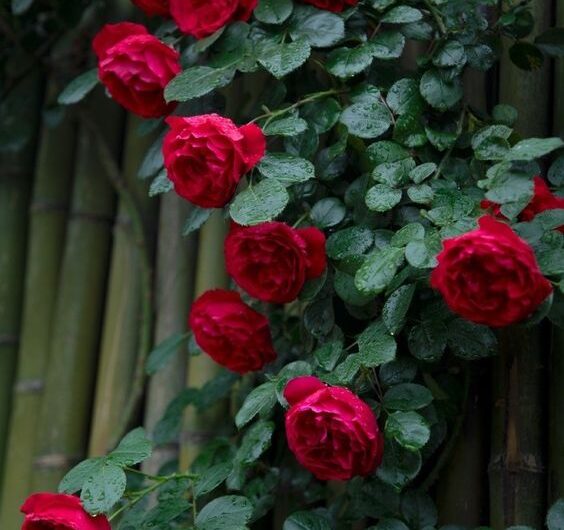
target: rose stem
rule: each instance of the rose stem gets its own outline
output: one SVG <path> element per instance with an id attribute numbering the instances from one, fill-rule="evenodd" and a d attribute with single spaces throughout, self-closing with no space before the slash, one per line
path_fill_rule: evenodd
<path id="1" fill-rule="evenodd" d="M 56 490 L 58 482 L 67 470 L 85 456 L 88 434 L 94 377 L 103 307 L 115 203 L 113 190 L 102 165 L 92 131 L 82 125 L 79 132 L 72 204 L 61 271 L 61 281 L 54 313 L 53 330 L 50 346 L 50 361 L 46 376 L 46 383 L 40 423 L 36 435 L 36 455 L 33 485 L 34 490 Z M 121 144 L 122 110 L 99 89 L 89 100 L 97 120 L 116 156 Z"/>
<path id="2" fill-rule="evenodd" d="M 139 244 L 135 234 L 128 202 L 120 197 L 117 216 L 113 231 L 114 235 L 109 279 L 104 316 L 104 324 L 98 369 L 89 452 L 91 456 L 103 455 L 116 444 L 116 440 L 129 426 L 129 418 L 123 418 L 131 394 L 137 355 L 144 355 L 140 350 L 143 343 L 140 333 L 143 326 L 151 327 L 151 318 L 145 323 L 143 317 L 143 297 L 147 296 L 143 283 L 143 263 L 148 263 L 150 268 L 154 249 L 154 237 L 146 237 L 143 245 Z M 142 120 L 130 114 L 128 118 L 122 163 L 124 182 L 133 198 L 146 234 L 155 226 L 157 202 L 148 196 L 148 182 L 137 178 L 137 172 L 148 149 L 155 140 L 155 135 L 140 136 L 137 130 Z"/>
<path id="3" fill-rule="evenodd" d="M 36 165 L 33 195 L 29 213 L 30 225 L 25 289 L 23 296 L 23 312 L 20 350 L 6 457 L 0 514 L 0 528 L 17 528 L 21 522 L 20 505 L 31 492 L 30 487 L 35 437 L 42 397 L 43 380 L 48 358 L 52 319 L 59 283 L 59 273 L 62 257 L 73 173 L 75 121 L 67 114 L 60 123 L 54 126 L 43 123 Z M 61 88 L 51 80 L 47 92 L 46 105 L 53 103 Z"/>
<path id="4" fill-rule="evenodd" d="M 2 476 L 3 464 L 12 404 L 12 391 L 17 361 L 20 328 L 22 313 L 22 300 L 25 278 L 29 201 L 32 184 L 37 141 L 36 134 L 42 95 L 42 80 L 38 74 L 32 73 L 21 80 L 16 89 L 11 92 L 2 103 L 5 111 L 9 112 L 18 128 L 22 127 L 22 144 L 13 148 L 8 147 L 0 151 L 0 330 L 0 476 Z M 19 55 L 13 62 L 14 67 L 18 61 L 26 68 L 30 59 Z"/>
<path id="5" fill-rule="evenodd" d="M 550 375 L 551 379 L 549 389 L 550 394 L 549 423 L 549 495 L 551 503 L 564 495 L 564 422 L 562 422 L 562 412 L 564 405 L 564 386 L 562 382 L 564 375 L 564 330 L 554 325 L 552 331 L 552 339 L 550 363 Z M 558 136 L 563 136 L 564 128 L 564 62 L 560 60 L 555 63 L 555 81 L 554 92 L 555 114 L 554 133 Z M 564 5 L 560 2 L 556 2 L 556 26 L 562 27 L 564 23 Z"/>

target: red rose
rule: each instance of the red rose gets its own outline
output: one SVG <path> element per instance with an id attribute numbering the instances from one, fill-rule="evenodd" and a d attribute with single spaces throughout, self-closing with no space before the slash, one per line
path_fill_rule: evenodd
<path id="1" fill-rule="evenodd" d="M 151 16 L 159 16 L 166 17 L 170 16 L 169 0 L 132 0 L 133 4 L 134 4 L 145 12 L 146 15 Z"/>
<path id="2" fill-rule="evenodd" d="M 264 155 L 266 146 L 265 138 L 260 128 L 252 123 L 238 128 L 231 120 L 214 114 L 191 117 L 182 117 L 172 116 L 166 119 L 171 129 L 165 137 L 163 147 L 164 162 L 170 179 L 174 185 L 176 193 L 193 203 L 204 208 L 221 208 L 230 201 L 242 176 L 255 166 Z"/>
<path id="3" fill-rule="evenodd" d="M 199 39 L 210 35 L 228 23 L 234 21 L 239 20 L 248 21 L 259 0 L 170 0 L 170 8 L 171 14 L 181 31 L 191 35 Z"/>
<path id="4" fill-rule="evenodd" d="M 320 9 L 326 10 L 334 12 L 342 12 L 345 8 L 355 6 L 358 2 L 358 0 L 300 0 L 304 3 L 308 3 Z"/>
<path id="5" fill-rule="evenodd" d="M 531 315 L 535 310 L 552 292 L 552 285 L 541 273 L 532 248 L 507 225 L 489 216 L 483 216 L 479 221 L 479 229 L 467 233 L 444 241 L 443 250 L 438 257 L 438 265 L 432 273 L 431 280 L 432 286 L 440 291 L 451 310 L 469 321 L 494 327 L 502 327 L 521 321 Z"/>
<path id="6" fill-rule="evenodd" d="M 539 176 L 534 177 L 534 195 L 532 199 L 523 211 L 519 214 L 519 220 L 529 222 L 538 214 L 545 211 L 555 209 L 564 209 L 564 199 L 553 194 L 545 181 Z M 501 206 L 489 200 L 484 200 L 480 203 L 482 208 L 490 211 L 494 215 L 501 218 L 505 218 L 501 212 Z M 564 225 L 557 229 L 564 233 Z"/>
<path id="7" fill-rule="evenodd" d="M 243 374 L 253 371 L 261 370 L 264 366 L 276 359 L 267 318 L 244 303 L 237 292 L 222 290 L 213 290 L 205 293 L 193 304 L 189 319 L 189 325 L 193 332 L 197 343 L 210 357 L 219 364 L 235 372 Z"/>
<path id="8" fill-rule="evenodd" d="M 299 377 L 289 382 L 284 391 L 284 395 L 290 406 L 285 419 L 287 440 L 290 449 L 300 464 L 311 472 L 320 480 L 348 480 L 356 476 L 366 476 L 372 474 L 382 461 L 384 441 L 373 412 L 367 404 L 346 388 L 327 386 L 315 377 Z"/>
<path id="9" fill-rule="evenodd" d="M 21 530 L 111 530 L 111 526 L 106 517 L 102 515 L 94 517 L 87 513 L 82 506 L 80 499 L 70 495 L 46 493 L 38 493 L 29 497 L 20 509 L 26 515 Z"/>
<path id="10" fill-rule="evenodd" d="M 285 303 L 295 300 L 302 289 L 306 280 L 318 277 L 322 274 L 326 266 L 325 237 L 321 231 L 315 228 L 294 229 L 281 222 L 268 222 L 249 227 L 243 227 L 233 224 L 225 242 L 225 254 L 227 270 L 237 284 L 255 298 L 266 302 Z"/>
<path id="11" fill-rule="evenodd" d="M 181 70 L 178 52 L 148 33 L 144 26 L 125 22 L 117 24 L 104 26 L 94 39 L 93 47 L 98 59 L 99 77 L 114 99 L 128 110 L 145 118 L 154 118 L 168 114 L 175 108 L 176 103 L 166 103 L 164 99 L 164 88 Z"/>

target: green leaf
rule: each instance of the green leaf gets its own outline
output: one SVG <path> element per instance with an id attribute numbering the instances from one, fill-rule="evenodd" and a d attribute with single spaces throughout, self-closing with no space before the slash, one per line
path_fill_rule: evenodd
<path id="1" fill-rule="evenodd" d="M 214 211 L 214 209 L 210 209 L 202 208 L 198 206 L 190 204 L 189 211 L 188 215 L 182 229 L 182 235 L 186 236 L 199 229 L 210 218 Z"/>
<path id="2" fill-rule="evenodd" d="M 541 50 L 535 45 L 531 43 L 523 41 L 518 41 L 509 48 L 509 55 L 513 63 L 522 70 L 531 71 L 538 70 L 543 66 L 545 59 Z"/>
<path id="3" fill-rule="evenodd" d="M 417 451 L 411 451 L 404 448 L 393 439 L 386 441 L 386 444 L 382 462 L 377 471 L 376 476 L 385 483 L 393 487 L 396 491 L 400 491 L 417 476 L 421 468 L 422 464 L 421 454 Z M 407 526 L 398 521 L 393 524 L 387 520 L 382 520 L 373 530 L 409 530 Z"/>
<path id="4" fill-rule="evenodd" d="M 215 89 L 225 86 L 231 82 L 235 73 L 235 68 L 213 68 L 206 66 L 196 66 L 186 69 L 169 82 L 165 89 L 164 95 L 167 102 L 174 101 L 183 102 L 206 95 Z"/>
<path id="5" fill-rule="evenodd" d="M 434 108 L 440 111 L 445 111 L 450 109 L 461 101 L 463 94 L 463 88 L 459 78 L 452 80 L 445 79 L 438 70 L 432 69 L 425 72 L 421 78 L 420 87 L 421 96 Z"/>
<path id="6" fill-rule="evenodd" d="M 367 45 L 363 44 L 354 48 L 345 47 L 336 49 L 329 54 L 326 61 L 325 66 L 330 73 L 337 77 L 345 79 L 355 76 L 367 68 L 372 63 L 373 57 L 372 49 Z"/>
<path id="7" fill-rule="evenodd" d="M 366 205 L 369 209 L 369 210 L 382 213 L 390 210 L 400 202 L 402 197 L 402 191 L 400 190 L 394 189 L 385 184 L 377 184 L 368 190 L 365 200 Z"/>
<path id="8" fill-rule="evenodd" d="M 283 136 L 294 136 L 303 132 L 307 129 L 308 125 L 306 121 L 296 116 L 285 116 L 267 122 L 262 129 L 264 134 L 268 136 L 272 136 L 276 135 Z"/>
<path id="9" fill-rule="evenodd" d="M 362 365 L 368 368 L 373 368 L 392 361 L 396 358 L 397 345 L 395 340 L 389 333 L 384 324 L 381 320 L 377 320 L 365 329 L 358 338 L 359 356 Z"/>
<path id="10" fill-rule="evenodd" d="M 325 98 L 325 99 L 312 102 L 303 106 L 300 111 L 302 116 L 313 128 L 317 134 L 322 134 L 329 131 L 338 122 L 341 111 L 341 107 L 338 101 L 333 98 Z"/>
<path id="11" fill-rule="evenodd" d="M 300 511 L 289 516 L 284 523 L 283 530 L 331 530 L 331 526 L 326 518 L 313 512 Z"/>
<path id="12" fill-rule="evenodd" d="M 105 458 L 91 458 L 81 462 L 70 470 L 63 478 L 59 485 L 58 489 L 59 493 L 73 494 L 81 490 L 84 484 L 88 478 L 99 470 L 104 464 Z"/>
<path id="13" fill-rule="evenodd" d="M 457 319 L 448 324 L 448 344 L 453 353 L 457 356 L 467 360 L 475 360 L 491 356 L 496 353 L 497 341 L 495 334 L 490 328 L 476 324 L 461 319 Z"/>
<path id="14" fill-rule="evenodd" d="M 290 16 L 293 10 L 293 5 L 292 0 L 260 0 L 258 6 L 255 8 L 254 13 L 255 18 L 260 21 L 267 24 L 280 24 L 286 21 Z"/>
<path id="15" fill-rule="evenodd" d="M 260 457 L 270 446 L 275 427 L 273 422 L 261 420 L 255 424 L 245 433 L 239 449 L 236 454 L 235 458 L 238 463 L 247 465 L 251 464 L 260 458 Z"/>
<path id="16" fill-rule="evenodd" d="M 198 479 L 194 486 L 194 494 L 198 497 L 207 494 L 214 490 L 224 482 L 231 472 L 233 467 L 230 462 L 223 462 L 210 467 L 205 470 Z"/>
<path id="17" fill-rule="evenodd" d="M 335 367 L 340 358 L 343 351 L 343 344 L 339 341 L 332 341 L 316 349 L 313 354 L 319 366 L 328 371 L 332 371 Z"/>
<path id="18" fill-rule="evenodd" d="M 423 14 L 417 9 L 407 6 L 398 6 L 393 8 L 388 12 L 385 15 L 381 20 L 383 23 L 394 24 L 404 24 L 416 22 L 420 21 L 423 17 Z"/>
<path id="19" fill-rule="evenodd" d="M 425 419 L 420 414 L 410 411 L 408 412 L 397 412 L 390 414 L 386 422 L 385 429 L 386 435 L 394 439 L 403 447 L 412 451 L 416 451 L 424 447 L 429 440 L 430 436 L 430 429 Z"/>
<path id="20" fill-rule="evenodd" d="M 535 45 L 545 53 L 553 57 L 564 57 L 564 28 L 550 28 L 535 38 Z"/>
<path id="21" fill-rule="evenodd" d="M 90 514 L 95 515 L 109 512 L 112 508 L 121 498 L 125 492 L 127 480 L 126 475 L 123 469 L 117 465 L 112 463 L 103 463 L 86 481 L 82 490 L 81 499 L 84 507 Z"/>
<path id="22" fill-rule="evenodd" d="M 340 120 L 348 129 L 350 133 L 361 138 L 375 138 L 384 134 L 390 127 L 392 123 L 392 119 L 390 112 L 384 104 L 375 100 L 373 101 L 363 101 L 354 104 L 346 108 L 341 115 Z"/>
<path id="23" fill-rule="evenodd" d="M 564 186 L 564 155 L 560 155 L 552 164 L 549 169 L 547 175 L 548 179 L 553 185 L 558 186 Z"/>
<path id="24" fill-rule="evenodd" d="M 235 424 L 240 429 L 258 415 L 266 415 L 270 413 L 274 407 L 276 403 L 275 383 L 271 382 L 267 382 L 255 388 L 249 393 L 235 417 Z"/>
<path id="25" fill-rule="evenodd" d="M 289 28 L 291 37 L 295 40 L 302 39 L 306 41 L 313 47 L 323 48 L 332 46 L 336 44 L 344 37 L 345 33 L 344 20 L 339 16 L 331 12 L 316 9 L 310 6 L 296 6 L 290 22 Z"/>
<path id="26" fill-rule="evenodd" d="M 295 42 L 289 43 L 270 43 L 261 47 L 258 56 L 258 62 L 270 73 L 278 79 L 282 78 L 303 65 L 309 57 L 311 53 L 311 48 L 307 41 L 303 40 L 296 40 Z"/>
<path id="27" fill-rule="evenodd" d="M 353 306 L 365 306 L 373 301 L 373 296 L 365 294 L 359 291 L 354 282 L 354 277 L 340 270 L 336 270 L 334 280 L 334 286 L 336 294 L 346 303 Z"/>
<path id="28" fill-rule="evenodd" d="M 416 114 L 421 112 L 424 104 L 420 94 L 418 85 L 416 81 L 412 79 L 401 79 L 394 84 L 390 89 L 386 98 L 388 106 L 395 114 L 402 115 L 407 113 Z"/>
<path id="29" fill-rule="evenodd" d="M 12 13 L 17 16 L 25 13 L 33 4 L 34 0 L 11 0 L 11 5 Z"/>
<path id="30" fill-rule="evenodd" d="M 356 274 L 355 279 L 355 285 L 363 293 L 376 295 L 386 290 L 388 286 L 393 279 L 398 269 L 402 264 L 404 260 L 404 250 L 392 247 L 387 247 L 370 255 Z"/>
<path id="31" fill-rule="evenodd" d="M 273 178 L 268 178 L 253 186 L 250 186 L 236 197 L 230 207 L 230 214 L 232 219 L 239 224 L 244 226 L 255 225 L 264 222 L 270 221 L 277 217 L 285 208 L 289 201 L 289 196 L 283 184 Z"/>
<path id="32" fill-rule="evenodd" d="M 162 169 L 156 176 L 151 184 L 149 191 L 149 196 L 152 197 L 171 191 L 174 188 L 173 183 L 169 180 L 168 175 L 166 169 Z"/>
<path id="33" fill-rule="evenodd" d="M 402 146 L 395 142 L 385 140 L 373 143 L 367 148 L 366 153 L 374 166 L 377 166 L 386 163 L 393 163 L 410 158 L 410 153 Z"/>
<path id="34" fill-rule="evenodd" d="M 326 248 L 327 255 L 332 259 L 339 260 L 352 256 L 360 255 L 367 251 L 374 243 L 374 234 L 370 229 L 358 226 L 354 226 L 334 233 L 328 238 Z"/>
<path id="35" fill-rule="evenodd" d="M 119 444 L 117 448 L 108 455 L 107 459 L 110 463 L 121 466 L 132 466 L 141 462 L 149 458 L 152 453 L 152 443 L 148 440 L 144 428 L 137 428 L 126 435 Z"/>
<path id="36" fill-rule="evenodd" d="M 315 178 L 315 169 L 312 163 L 305 159 L 284 153 L 267 153 L 262 159 L 257 167 L 258 171 L 265 177 L 276 181 L 287 186 L 300 182 L 304 182 L 311 179 Z"/>
<path id="37" fill-rule="evenodd" d="M 164 161 L 162 152 L 163 140 L 164 136 L 162 134 L 150 147 L 147 151 L 138 171 L 138 178 L 143 179 L 147 179 L 153 176 L 163 168 Z"/>
<path id="38" fill-rule="evenodd" d="M 66 87 L 60 94 L 58 97 L 58 103 L 62 105 L 71 105 L 77 103 L 82 100 L 96 87 L 99 82 L 98 73 L 98 69 L 92 69 L 82 74 L 69 83 Z"/>
<path id="39" fill-rule="evenodd" d="M 556 137 L 543 139 L 533 138 L 523 140 L 514 145 L 506 156 L 505 159 L 509 161 L 531 161 L 542 157 L 564 146 L 564 141 Z"/>
<path id="40" fill-rule="evenodd" d="M 388 60 L 397 59 L 401 57 L 405 46 L 406 40 L 403 34 L 398 31 L 381 31 L 372 39 L 368 43 L 371 49 L 373 57 L 382 60 Z"/>
<path id="41" fill-rule="evenodd" d="M 430 390 L 424 386 L 412 383 L 406 383 L 394 386 L 388 390 L 384 396 L 383 404 L 388 409 L 393 410 L 406 411 L 419 410 L 429 405 L 433 400 L 433 396 Z"/>
<path id="42" fill-rule="evenodd" d="M 192 507 L 187 503 L 185 498 L 172 496 L 160 499 L 157 505 L 147 512 L 140 527 L 138 523 L 132 524 L 133 528 L 143 530 L 152 530 L 156 528 L 170 528 L 174 527 L 173 521 Z M 121 518 L 119 529 L 123 530 L 122 525 L 128 530 L 132 530 L 131 526 L 124 522 Z M 128 510 L 127 514 L 131 513 L 131 510 Z"/>
<path id="43" fill-rule="evenodd" d="M 417 490 L 413 489 L 405 493 L 402 499 L 401 510 L 403 517 L 410 528 L 418 528 L 420 529 L 434 527 L 437 523 L 437 510 L 435 504 L 428 494 L 421 490 Z"/>
<path id="44" fill-rule="evenodd" d="M 388 299 L 385 304 L 382 311 L 382 318 L 388 330 L 392 335 L 396 335 L 402 328 L 405 322 L 405 319 L 415 292 L 415 284 L 400 286 Z"/>
<path id="45" fill-rule="evenodd" d="M 461 67 L 466 64 L 467 58 L 463 44 L 458 41 L 453 40 L 446 43 L 433 58 L 433 64 L 438 67 L 444 68 L 453 67 Z"/>
<path id="46" fill-rule="evenodd" d="M 564 530 L 564 499 L 559 499 L 553 504 L 548 513 L 546 521 L 547 526 L 549 530 Z"/>
<path id="47" fill-rule="evenodd" d="M 492 116 L 495 121 L 509 127 L 513 127 L 516 122 L 518 118 L 518 111 L 513 107 L 509 105 L 504 104 L 500 104 L 495 106 L 492 112 Z"/>
<path id="48" fill-rule="evenodd" d="M 407 246 L 410 242 L 415 241 L 420 241 L 424 239 L 425 235 L 425 228 L 419 223 L 409 223 L 396 232 L 391 239 L 390 244 L 395 247 L 401 248 Z"/>
<path id="49" fill-rule="evenodd" d="M 319 200 L 313 207 L 310 213 L 310 218 L 316 226 L 322 229 L 333 227 L 342 222 L 346 215 L 346 206 L 338 199 L 333 197 L 330 197 Z"/>
<path id="50" fill-rule="evenodd" d="M 411 171 L 415 166 L 415 162 L 411 157 L 394 162 L 386 162 L 375 167 L 371 175 L 374 180 L 390 187 L 402 186 L 408 182 L 409 175 Z"/>
<path id="51" fill-rule="evenodd" d="M 409 333 L 408 340 L 409 349 L 413 356 L 420 360 L 431 362 L 440 359 L 445 349 L 446 349 L 448 334 L 446 326 L 442 322 L 436 321 L 425 321 L 413 327 Z"/>
<path id="52" fill-rule="evenodd" d="M 242 530 L 250 520 L 253 510 L 253 506 L 247 498 L 240 496 L 224 496 L 215 499 L 202 508 L 196 518 L 195 523 L 197 530 Z"/>
<path id="53" fill-rule="evenodd" d="M 187 344 L 190 337 L 190 333 L 177 333 L 166 339 L 162 342 L 149 354 L 146 365 L 146 372 L 148 375 L 152 375 L 156 373 L 165 366 L 170 359 L 180 350 L 180 348 Z"/>
<path id="54" fill-rule="evenodd" d="M 407 190 L 407 194 L 410 200 L 417 204 L 430 204 L 434 197 L 434 191 L 428 184 L 423 184 L 418 186 L 412 186 Z"/>
<path id="55" fill-rule="evenodd" d="M 330 384 L 339 385 L 347 385 L 351 383 L 360 369 L 361 365 L 360 355 L 356 354 L 349 354 L 343 362 L 338 365 L 331 373 L 326 375 L 323 379 Z"/>

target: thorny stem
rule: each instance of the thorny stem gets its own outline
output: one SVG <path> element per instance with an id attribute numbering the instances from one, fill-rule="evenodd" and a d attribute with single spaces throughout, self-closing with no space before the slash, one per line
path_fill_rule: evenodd
<path id="1" fill-rule="evenodd" d="M 424 2 L 430 12 L 434 18 L 436 22 L 440 32 L 443 36 L 447 34 L 447 29 L 442 18 L 441 14 L 437 8 L 432 4 L 431 0 L 424 0 Z"/>
<path id="2" fill-rule="evenodd" d="M 465 117 L 466 113 L 466 107 L 464 107 L 461 113 L 457 126 L 456 135 L 456 139 L 446 153 L 440 163 L 432 178 L 434 180 L 440 177 L 443 169 L 445 165 L 450 158 L 458 140 L 462 132 Z"/>
<path id="3" fill-rule="evenodd" d="M 133 195 L 128 188 L 126 183 L 102 133 L 97 126 L 83 110 L 80 114 L 81 120 L 94 136 L 101 161 L 111 182 L 127 210 L 131 220 L 135 242 L 140 249 L 142 276 L 141 288 L 142 292 L 142 314 L 139 335 L 139 347 L 131 390 L 128 401 L 125 406 L 121 424 L 116 431 L 115 441 L 119 440 L 128 429 L 143 393 L 145 381 L 145 368 L 146 360 L 151 348 L 153 321 L 152 290 L 152 269 L 142 215 Z"/>

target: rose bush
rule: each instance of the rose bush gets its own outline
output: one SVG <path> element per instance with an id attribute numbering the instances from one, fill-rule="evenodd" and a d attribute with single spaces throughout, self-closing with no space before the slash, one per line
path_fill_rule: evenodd
<path id="1" fill-rule="evenodd" d="M 162 43 L 135 24 L 108 26 L 95 41 L 101 79 L 118 102 L 144 116 L 175 114 L 145 126 L 160 133 L 142 165 L 139 176 L 152 179 L 151 196 L 173 190 L 187 202 L 186 236 L 201 228 L 214 213 L 218 226 L 223 215 L 228 233 L 222 245 L 231 289 L 208 291 L 193 303 L 189 320 L 190 334 L 170 337 L 152 351 L 147 366 L 151 374 L 186 344 L 191 357 L 204 352 L 226 369 L 199 388 L 186 388 L 169 406 L 150 436 L 156 445 L 175 443 L 182 437 L 184 408 L 191 407 L 191 417 L 229 399 L 235 421 L 221 416 L 221 437 L 207 441 L 193 464 L 170 463 L 171 474 L 145 475 L 131 468 L 150 456 L 150 441 L 138 431 L 131 432 L 111 455 L 86 461 L 69 472 L 60 486 L 63 493 L 79 493 L 89 513 L 112 513 L 126 527 L 175 526 L 207 530 L 223 519 L 234 527 L 351 528 L 358 524 L 374 527 L 435 528 L 439 522 L 429 493 L 460 433 L 469 398 L 469 362 L 495 355 L 498 335 L 490 328 L 516 327 L 517 332 L 546 317 L 561 326 L 563 279 L 562 189 L 564 161 L 561 138 L 523 139 L 515 128 L 516 112 L 506 105 L 476 111 L 464 101 L 465 72 L 489 70 L 499 58 L 505 42 L 511 41 L 510 58 L 521 67 L 556 51 L 558 39 L 550 32 L 533 42 L 523 40 L 531 30 L 529 4 L 502 5 L 503 17 L 491 17 L 492 1 L 310 0 L 220 1 L 170 0 L 171 18 L 155 30 Z M 92 492 L 105 486 L 108 471 L 116 478 L 103 503 Z M 417 61 L 402 59 L 408 44 L 427 50 Z M 140 501 L 157 489 L 161 492 L 153 509 L 145 512 Z M 347 481 L 341 488 L 325 489 L 324 480 Z M 553 191 L 540 179 L 541 159 Z M 205 416 L 206 438 L 214 418 Z M 124 478 L 138 474 L 143 485 Z M 484 216 L 484 208 L 504 217 Z"/>
<path id="2" fill-rule="evenodd" d="M 170 15 L 169 0 L 132 0 L 133 4 L 134 4 L 145 12 L 149 16 L 159 16 L 166 17 Z"/>

